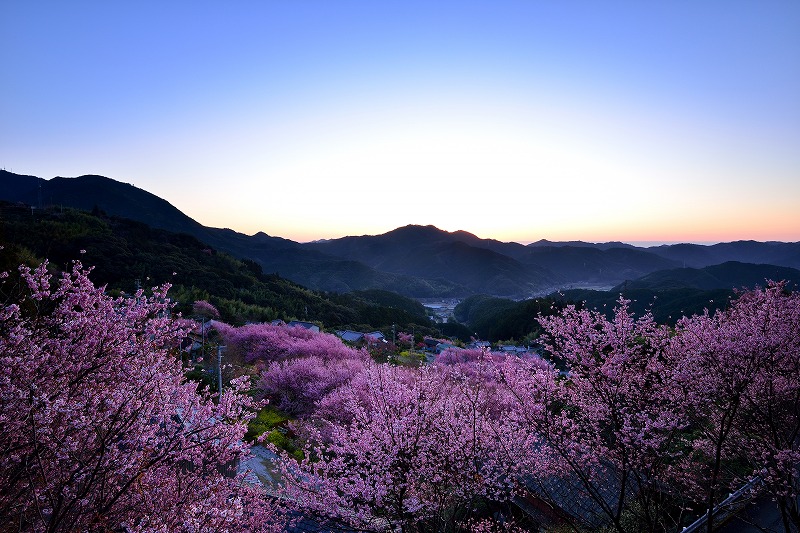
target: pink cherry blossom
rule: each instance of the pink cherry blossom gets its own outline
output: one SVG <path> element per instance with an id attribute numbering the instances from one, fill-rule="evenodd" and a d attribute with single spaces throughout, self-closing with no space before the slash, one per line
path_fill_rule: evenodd
<path id="1" fill-rule="evenodd" d="M 54 282 L 45 263 L 34 270 L 20 266 L 20 285 L 13 285 L 8 277 L 2 287 L 8 298 L 0 309 L 0 457 L 0 524 L 21 531 L 279 531 L 283 527 L 275 506 L 262 491 L 227 473 L 250 449 L 241 440 L 256 404 L 243 392 L 246 383 L 237 379 L 221 400 L 197 391 L 195 383 L 186 383 L 175 350 L 185 331 L 168 317 L 167 285 L 157 288 L 149 297 L 141 290 L 131 297 L 111 298 L 89 281 L 89 271 L 78 262 Z"/>

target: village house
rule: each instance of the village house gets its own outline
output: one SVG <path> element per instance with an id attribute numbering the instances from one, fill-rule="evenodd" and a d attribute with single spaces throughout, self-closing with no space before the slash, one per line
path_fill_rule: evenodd
<path id="1" fill-rule="evenodd" d="M 364 340 L 364 334 L 360 332 L 349 330 L 339 330 L 334 333 L 339 337 L 346 342 L 355 344 Z"/>
<path id="2" fill-rule="evenodd" d="M 286 327 L 300 327 L 316 332 L 320 332 L 320 327 L 315 324 L 310 322 L 293 320 L 288 323 Z"/>
<path id="3" fill-rule="evenodd" d="M 365 333 L 349 330 L 339 330 L 334 333 L 344 341 L 349 343 L 356 344 L 362 342 L 379 342 L 386 343 L 388 342 L 380 331 L 374 331 L 369 333 Z"/>

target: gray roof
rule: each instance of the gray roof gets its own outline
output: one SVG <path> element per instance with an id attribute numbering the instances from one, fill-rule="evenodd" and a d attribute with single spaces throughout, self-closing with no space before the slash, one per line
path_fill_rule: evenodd
<path id="1" fill-rule="evenodd" d="M 598 528 L 609 523 L 609 517 L 604 513 L 600 503 L 590 497 L 586 487 L 575 474 L 567 474 L 562 476 L 551 476 L 541 479 L 531 476 L 523 476 L 521 480 L 523 485 L 531 492 L 582 524 L 591 528 Z M 595 497 L 601 499 L 608 508 L 614 509 L 618 504 L 618 499 L 621 488 L 619 474 L 608 464 L 598 464 L 593 467 L 594 474 L 591 488 Z M 626 499 L 638 490 L 634 479 L 629 479 L 629 484 L 625 493 Z"/>
<path id="2" fill-rule="evenodd" d="M 342 331 L 336 331 L 337 335 L 343 340 L 349 342 L 357 342 L 363 338 L 364 334 L 359 332 L 348 330 Z"/>
<path id="3" fill-rule="evenodd" d="M 318 332 L 320 331 L 320 327 L 315 324 L 310 322 L 300 321 L 291 321 L 286 325 L 289 327 L 303 327 L 303 328 Z"/>

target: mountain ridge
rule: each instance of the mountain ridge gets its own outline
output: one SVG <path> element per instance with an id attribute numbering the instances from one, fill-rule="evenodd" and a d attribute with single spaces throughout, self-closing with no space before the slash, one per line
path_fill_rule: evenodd
<path id="1" fill-rule="evenodd" d="M 225 228 L 207 227 L 187 216 L 169 202 L 140 188 L 102 176 L 89 175 L 72 178 L 57 177 L 50 180 L 15 174 L 2 170 L 0 174 L 0 199 L 31 205 L 65 205 L 89 211 L 95 209 L 142 222 L 157 228 L 183 232 L 237 257 L 256 261 L 265 272 L 273 272 L 311 289 L 335 292 L 375 289 L 391 290 L 412 297 L 464 297 L 475 293 L 519 299 L 548 293 L 559 288 L 598 286 L 610 287 L 662 270 L 686 267 L 698 268 L 733 261 L 800 268 L 800 243 L 741 241 L 711 245 L 686 244 L 639 247 L 620 242 L 590 243 L 579 241 L 552 242 L 543 239 L 527 245 L 482 238 L 463 230 L 449 232 L 430 225 L 406 225 L 380 235 L 350 236 L 306 243 L 269 235 L 262 231 L 250 236 Z"/>

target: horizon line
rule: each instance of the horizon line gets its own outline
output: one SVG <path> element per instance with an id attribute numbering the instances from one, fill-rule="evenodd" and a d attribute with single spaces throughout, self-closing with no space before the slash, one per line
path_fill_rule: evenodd
<path id="1" fill-rule="evenodd" d="M 268 236 L 292 241 L 301 244 L 307 244 L 330 241 L 349 237 L 378 236 L 409 226 L 424 227 L 428 226 L 444 232 L 451 233 L 463 232 L 471 234 L 480 239 L 494 240 L 499 242 L 519 244 L 525 246 L 542 241 L 547 241 L 556 244 L 567 245 L 571 243 L 580 243 L 590 245 L 600 245 L 612 243 L 618 243 L 644 249 L 661 246 L 671 246 L 685 244 L 704 246 L 737 242 L 784 243 L 798 243 L 800 240 L 758 239 L 744 237 L 725 240 L 635 239 L 627 239 L 613 238 L 605 240 L 585 240 L 581 238 L 559 239 L 551 239 L 544 237 L 533 240 L 505 240 L 499 237 L 481 237 L 470 231 L 462 228 L 452 231 L 443 229 L 434 224 L 414 223 L 409 223 L 377 233 L 350 234 L 333 237 L 325 237 L 313 239 L 299 239 L 271 233 L 261 229 L 251 232 L 240 229 L 235 229 L 227 225 L 219 229 L 228 229 L 249 236 L 253 236 L 262 233 Z M 190 216 L 171 201 L 131 182 L 127 182 L 101 174 L 90 173 L 73 176 L 55 176 L 51 178 L 45 178 L 31 174 L 20 174 L 7 167 L 0 167 L 0 171 L 19 176 L 31 177 L 44 181 L 50 181 L 57 178 L 66 179 L 74 179 L 95 176 L 119 183 L 129 185 L 168 203 L 186 217 L 206 227 L 213 228 L 216 226 L 207 226 L 202 222 Z"/>

